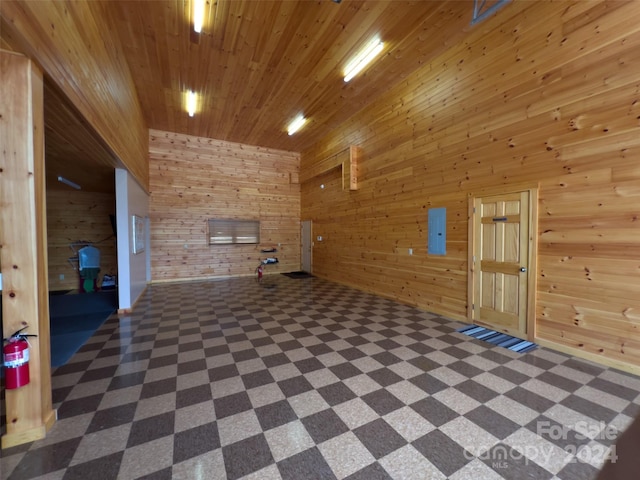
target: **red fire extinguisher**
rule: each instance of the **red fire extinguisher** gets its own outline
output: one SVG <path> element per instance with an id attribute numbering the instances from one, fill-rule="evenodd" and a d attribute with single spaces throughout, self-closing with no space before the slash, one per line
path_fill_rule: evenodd
<path id="1" fill-rule="evenodd" d="M 257 267 L 256 272 L 257 270 L 257 272 L 259 282 L 262 278 L 263 274 L 263 265 L 261 264 Z"/>
<path id="2" fill-rule="evenodd" d="M 27 336 L 34 336 L 20 333 L 27 327 L 22 328 L 5 340 L 6 344 L 3 348 L 3 354 L 5 370 L 5 385 L 6 389 L 16 389 L 28 384 L 30 380 L 29 363 L 29 344 L 27 340 Z"/>

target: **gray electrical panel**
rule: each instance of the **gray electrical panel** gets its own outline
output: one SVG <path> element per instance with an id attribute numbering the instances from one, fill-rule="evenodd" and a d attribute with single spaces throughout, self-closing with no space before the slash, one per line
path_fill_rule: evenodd
<path id="1" fill-rule="evenodd" d="M 439 255 L 446 255 L 446 208 L 432 208 L 428 210 L 428 254 Z"/>

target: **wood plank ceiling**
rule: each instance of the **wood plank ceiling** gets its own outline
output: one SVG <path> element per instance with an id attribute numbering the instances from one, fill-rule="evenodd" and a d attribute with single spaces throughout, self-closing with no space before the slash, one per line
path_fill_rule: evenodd
<path id="1" fill-rule="evenodd" d="M 110 151 L 64 96 L 50 81 L 46 80 L 44 84 L 45 151 L 46 171 L 46 184 L 48 189 L 59 190 L 69 190 L 73 188 L 58 181 L 58 177 L 61 176 L 81 186 L 82 191 L 94 192 L 111 193 L 115 191 L 115 178 L 114 167 L 123 165 Z"/>
<path id="2" fill-rule="evenodd" d="M 473 5 L 471 1 L 367 1 L 343 0 L 340 4 L 329 0 L 228 0 L 208 1 L 202 34 L 194 34 L 191 25 L 191 1 L 177 0 L 147 2 L 127 1 L 107 2 L 111 20 L 120 39 L 150 128 L 291 151 L 302 151 L 342 123 L 378 95 L 460 39 L 471 20 Z M 386 44 L 380 58 L 360 76 L 348 83 L 343 82 L 343 68 L 364 44 L 377 34 Z M 192 89 L 202 95 L 198 114 L 189 119 L 184 106 L 184 91 Z M 298 134 L 288 137 L 285 126 L 300 112 L 310 119 L 308 123 Z"/>
<path id="3" fill-rule="evenodd" d="M 440 53 L 463 39 L 470 26 L 474 2 L 470 0 L 429 1 L 425 0 L 343 0 L 339 3 L 328 0 L 208 0 L 202 34 L 194 34 L 191 23 L 192 0 L 100 0 L 105 17 L 104 33 L 118 38 L 135 82 L 137 93 L 149 128 L 290 151 L 303 151 L 349 118 L 379 95 Z M 104 146 L 83 119 L 74 117 L 73 108 L 49 85 L 46 92 L 47 162 L 50 188 L 61 187 L 56 181 L 57 175 L 63 175 L 83 185 L 83 190 L 108 191 L 113 187 L 113 169 L 120 162 Z M 364 44 L 376 34 L 386 43 L 383 53 L 366 71 L 347 84 L 343 80 L 344 67 Z M 185 111 L 184 91 L 194 89 L 200 96 L 197 114 L 191 119 Z M 286 126 L 300 112 L 310 119 L 298 134 L 287 136 Z M 3 48 L 11 47 L 11 40 L 3 36 Z"/>
<path id="4" fill-rule="evenodd" d="M 45 75 L 44 82 L 44 103 L 46 188 L 52 190 L 73 191 L 72 187 L 58 181 L 58 177 L 61 176 L 80 186 L 83 191 L 92 192 L 115 193 L 115 179 L 114 168 L 123 166 L 122 162 L 108 149 L 91 126 L 84 119 L 60 90 L 56 86 L 52 80 Z M 9 51 L 23 52 L 23 47 L 9 34 L 8 29 L 0 29 L 0 48 Z"/>

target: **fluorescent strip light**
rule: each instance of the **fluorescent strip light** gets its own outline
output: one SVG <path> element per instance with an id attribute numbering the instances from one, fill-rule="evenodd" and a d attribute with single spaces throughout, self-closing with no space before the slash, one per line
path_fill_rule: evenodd
<path id="1" fill-rule="evenodd" d="M 67 185 L 75 189 L 80 190 L 81 188 L 81 186 L 61 176 L 58 176 L 57 180 L 62 183 Z"/>
<path id="2" fill-rule="evenodd" d="M 288 135 L 292 135 L 298 131 L 305 123 L 307 119 L 301 114 L 300 114 L 289 124 L 288 129 Z"/>
<path id="3" fill-rule="evenodd" d="M 376 37 L 349 63 L 345 69 L 345 74 L 344 81 L 348 82 L 371 62 L 384 48 L 384 44 L 380 39 Z"/>
<path id="4" fill-rule="evenodd" d="M 204 20 L 205 6 L 205 0 L 193 0 L 193 27 L 196 34 L 201 32 Z"/>
<path id="5" fill-rule="evenodd" d="M 196 93 L 192 91 L 188 91 L 187 93 L 186 104 L 188 115 L 192 118 L 195 114 L 197 106 L 197 95 Z"/>

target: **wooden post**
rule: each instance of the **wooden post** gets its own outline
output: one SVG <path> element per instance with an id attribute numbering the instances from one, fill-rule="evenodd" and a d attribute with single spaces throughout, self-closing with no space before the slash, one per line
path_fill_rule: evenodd
<path id="1" fill-rule="evenodd" d="M 349 173 L 350 179 L 349 190 L 358 190 L 358 167 L 359 163 L 362 158 L 362 148 L 358 146 L 351 145 L 349 150 L 350 154 L 349 161 Z"/>
<path id="2" fill-rule="evenodd" d="M 52 407 L 46 233 L 43 97 L 43 74 L 28 58 L 12 52 L 0 51 L 0 222 L 0 261 L 3 277 L 2 303 L 3 313 L 3 329 L 5 337 L 26 326 L 25 333 L 38 335 L 30 339 L 30 384 L 16 389 L 6 391 L 6 409 L 7 427 L 1 443 L 3 449 L 43 438 L 55 421 L 56 414 Z"/>
<path id="3" fill-rule="evenodd" d="M 345 190 L 347 189 L 353 191 L 358 190 L 358 164 L 362 157 L 362 147 L 352 145 L 346 150 L 340 153 L 337 157 L 342 159 L 341 163 L 342 181 L 342 189 Z"/>

